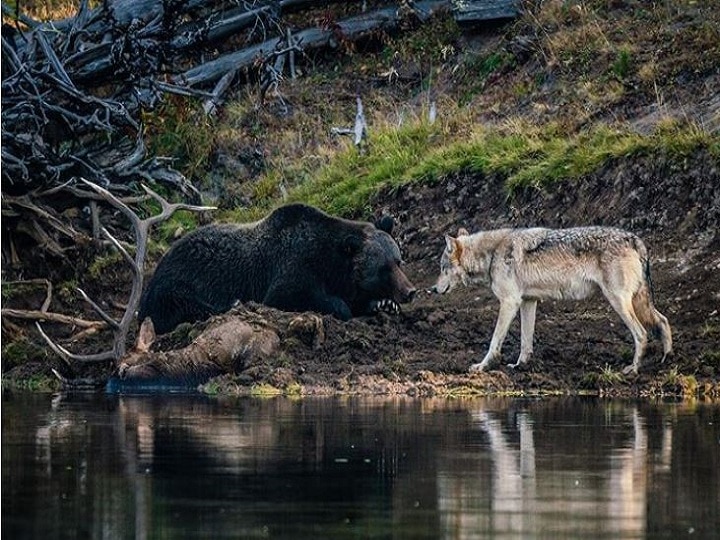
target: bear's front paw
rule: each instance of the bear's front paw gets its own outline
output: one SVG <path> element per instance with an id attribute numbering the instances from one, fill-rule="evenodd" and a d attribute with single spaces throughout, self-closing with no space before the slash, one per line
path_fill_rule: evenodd
<path id="1" fill-rule="evenodd" d="M 398 303 L 391 299 L 383 299 L 381 300 L 372 302 L 370 308 L 370 313 L 380 313 L 382 312 L 392 314 L 399 314 L 401 310 Z"/>

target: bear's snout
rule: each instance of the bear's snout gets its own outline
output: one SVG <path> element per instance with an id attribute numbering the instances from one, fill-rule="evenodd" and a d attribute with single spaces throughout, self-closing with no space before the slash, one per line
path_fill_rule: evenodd
<path id="1" fill-rule="evenodd" d="M 405 275 L 400 268 L 396 268 L 394 272 L 395 294 L 395 300 L 400 303 L 409 303 L 414 297 L 417 291 L 415 287 L 409 279 Z"/>
<path id="2" fill-rule="evenodd" d="M 404 301 L 405 302 L 411 302 L 415 296 L 417 292 L 417 288 L 412 288 L 405 292 Z"/>

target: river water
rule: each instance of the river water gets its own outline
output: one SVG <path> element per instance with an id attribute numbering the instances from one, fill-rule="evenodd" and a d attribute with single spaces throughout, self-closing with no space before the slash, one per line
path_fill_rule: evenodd
<path id="1" fill-rule="evenodd" d="M 341 538 L 553 538 L 720 538 L 720 405 L 634 402 L 584 398 L 455 400 L 388 398 L 221 399 L 193 396 L 28 395 L 4 392 L 2 399 L 2 537 L 54 539 Z"/>

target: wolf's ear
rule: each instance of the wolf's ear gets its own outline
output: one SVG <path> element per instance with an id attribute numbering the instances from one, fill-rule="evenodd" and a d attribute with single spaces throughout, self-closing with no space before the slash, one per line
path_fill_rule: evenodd
<path id="1" fill-rule="evenodd" d="M 446 250 L 450 256 L 458 259 L 462 256 L 462 252 L 463 248 L 462 243 L 456 238 L 447 235 L 445 236 L 446 244 Z"/>
<path id="2" fill-rule="evenodd" d="M 459 228 L 457 236 L 459 237 L 464 236 L 468 236 L 469 234 L 469 233 L 466 228 L 460 227 L 462 228 Z"/>
<path id="3" fill-rule="evenodd" d="M 395 224 L 395 219 L 390 215 L 385 214 L 381 217 L 374 223 L 376 228 L 385 232 L 388 234 L 391 234 Z"/>
<path id="4" fill-rule="evenodd" d="M 448 253 L 452 253 L 455 249 L 456 243 L 456 239 L 448 235 L 445 235 L 446 247 L 446 251 L 447 249 Z"/>

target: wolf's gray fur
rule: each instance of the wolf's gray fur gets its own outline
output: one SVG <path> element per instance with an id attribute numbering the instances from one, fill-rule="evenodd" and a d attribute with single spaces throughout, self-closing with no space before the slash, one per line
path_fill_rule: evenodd
<path id="1" fill-rule="evenodd" d="M 488 283 L 500 303 L 499 314 L 488 352 L 482 361 L 470 367 L 470 371 L 485 371 L 500 354 L 501 347 L 511 323 L 519 309 L 521 320 L 521 346 L 519 358 L 512 368 L 527 362 L 532 353 L 535 318 L 538 299 L 566 299 L 581 300 L 600 290 L 631 331 L 635 345 L 634 361 L 624 369 L 624 373 L 637 373 L 647 345 L 647 329 L 658 331 L 662 339 L 665 357 L 672 352 L 672 336 L 668 319 L 653 306 L 647 249 L 639 237 L 627 231 L 608 227 L 580 227 L 556 230 L 543 228 L 490 230 L 470 235 L 461 228 L 456 239 L 446 235 L 446 245 L 441 260 L 441 273 L 433 289 L 440 294 L 446 293 L 459 284 Z"/>

